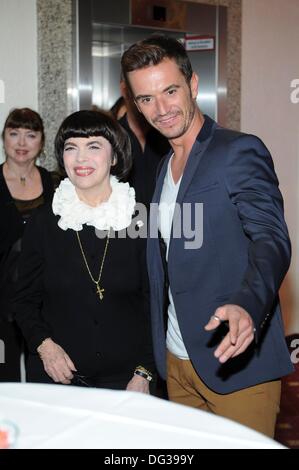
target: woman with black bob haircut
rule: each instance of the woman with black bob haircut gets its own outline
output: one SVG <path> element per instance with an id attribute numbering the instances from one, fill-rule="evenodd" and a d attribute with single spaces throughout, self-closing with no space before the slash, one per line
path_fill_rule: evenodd
<path id="1" fill-rule="evenodd" d="M 15 300 L 16 318 L 26 340 L 30 351 L 27 362 L 27 381 L 32 382 L 57 383 L 137 391 L 149 394 L 149 385 L 153 376 L 153 361 L 151 341 L 146 264 L 145 260 L 146 240 L 138 236 L 130 237 L 128 228 L 136 228 L 133 219 L 136 201 L 134 189 L 119 180 L 125 176 L 131 165 L 130 144 L 126 133 L 114 119 L 103 111 L 79 111 L 66 118 L 60 126 L 55 141 L 55 148 L 57 159 L 67 176 L 60 184 L 55 193 L 52 204 L 40 210 L 28 225 L 19 264 L 19 281 Z"/>
<path id="2" fill-rule="evenodd" d="M 55 150 L 56 158 L 60 168 L 64 170 L 63 154 L 65 141 L 71 137 L 85 137 L 102 136 L 110 142 L 114 153 L 115 163 L 111 170 L 111 174 L 116 176 L 120 179 L 124 179 L 129 172 L 132 165 L 131 148 L 130 141 L 127 134 L 109 114 L 103 111 L 91 111 L 87 110 L 73 113 L 64 120 L 59 129 L 55 141 Z"/>

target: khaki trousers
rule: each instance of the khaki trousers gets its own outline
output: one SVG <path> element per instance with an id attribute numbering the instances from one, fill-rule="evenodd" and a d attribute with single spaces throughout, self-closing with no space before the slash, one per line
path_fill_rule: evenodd
<path id="1" fill-rule="evenodd" d="M 214 392 L 203 383 L 197 374 L 189 360 L 181 360 L 169 352 L 167 353 L 167 386 L 169 399 L 175 402 L 214 413 L 240 423 L 260 432 L 273 439 L 276 420 L 279 409 L 281 390 L 281 381 L 277 380 L 261 384 L 228 394 L 223 395 Z"/>

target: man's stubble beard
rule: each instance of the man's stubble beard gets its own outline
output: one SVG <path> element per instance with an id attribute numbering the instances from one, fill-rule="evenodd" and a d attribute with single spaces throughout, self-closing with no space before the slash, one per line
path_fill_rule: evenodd
<path id="1" fill-rule="evenodd" d="M 190 107 L 191 108 L 189 111 L 187 120 L 183 123 L 183 126 L 174 133 L 172 132 L 175 130 L 170 129 L 169 131 L 164 129 L 161 130 L 160 127 L 155 124 L 155 120 L 150 124 L 157 129 L 161 134 L 169 140 L 171 140 L 179 138 L 183 136 L 188 130 L 190 126 L 195 114 L 196 106 L 193 100 L 192 99 Z M 180 112 L 179 114 L 183 115 L 184 114 Z"/>

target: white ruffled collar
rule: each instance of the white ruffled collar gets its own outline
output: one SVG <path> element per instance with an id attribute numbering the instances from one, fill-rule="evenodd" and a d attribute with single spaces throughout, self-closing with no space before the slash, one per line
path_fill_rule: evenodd
<path id="1" fill-rule="evenodd" d="M 96 207 L 91 207 L 79 199 L 74 186 L 70 180 L 66 178 L 61 182 L 54 195 L 52 206 L 54 214 L 60 216 L 58 223 L 59 227 L 64 230 L 71 229 L 77 231 L 82 230 L 84 224 L 94 227 L 99 230 L 108 230 L 111 228 L 116 231 L 124 229 L 130 226 L 136 202 L 135 197 L 135 190 L 126 183 L 119 182 L 115 176 L 110 176 L 110 183 L 112 188 L 112 192 L 107 202 L 102 203 Z"/>

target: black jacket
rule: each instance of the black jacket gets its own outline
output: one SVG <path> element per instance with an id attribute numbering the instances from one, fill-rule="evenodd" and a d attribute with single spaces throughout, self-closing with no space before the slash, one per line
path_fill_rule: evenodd
<path id="1" fill-rule="evenodd" d="M 103 383 L 123 380 L 129 381 L 133 374 L 135 367 L 140 364 L 149 369 L 153 368 L 148 297 L 148 286 L 145 255 L 146 239 L 111 238 L 109 243 L 102 274 L 101 285 L 105 290 L 104 297 L 101 301 L 95 291 L 95 286 L 90 278 L 83 260 L 75 231 L 69 229 L 65 231 L 57 226 L 58 217 L 54 216 L 52 209 L 50 206 L 39 209 L 29 222 L 23 241 L 23 248 L 19 265 L 19 280 L 15 305 L 16 319 L 26 339 L 30 351 L 27 367 L 28 381 L 52 382 L 43 370 L 41 361 L 35 350 L 45 338 L 50 337 L 66 351 L 74 363 L 79 374 L 100 379 Z M 97 237 L 94 228 L 85 226 L 79 234 L 93 278 L 97 280 L 106 241 Z"/>
<path id="2" fill-rule="evenodd" d="M 17 261 L 19 254 L 21 241 L 26 225 L 22 215 L 17 208 L 16 204 L 10 193 L 3 175 L 3 165 L 0 165 L 0 317 L 11 319 L 11 310 L 10 305 L 17 273 L 16 270 Z M 43 168 L 38 167 L 41 176 L 43 192 L 37 204 L 47 203 L 52 199 L 54 191 L 54 186 L 51 174 Z"/>

